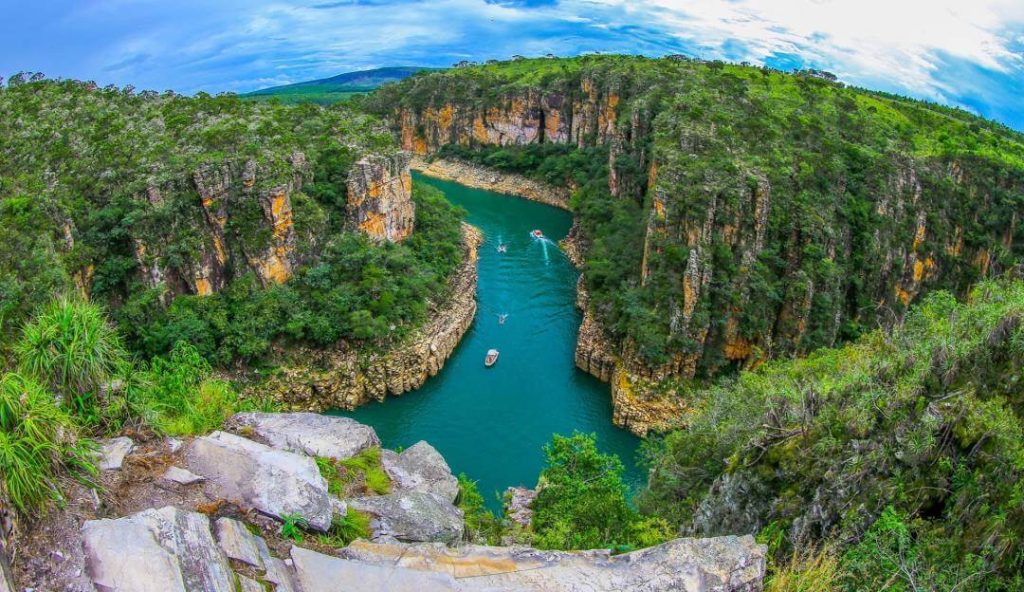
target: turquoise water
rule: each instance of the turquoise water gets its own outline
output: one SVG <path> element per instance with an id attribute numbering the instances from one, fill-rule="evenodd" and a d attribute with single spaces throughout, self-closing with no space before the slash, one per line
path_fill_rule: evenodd
<path id="1" fill-rule="evenodd" d="M 444 456 L 455 473 L 463 472 L 476 481 L 491 507 L 499 507 L 495 493 L 517 485 L 534 486 L 544 461 L 542 449 L 554 433 L 570 434 L 575 430 L 597 434 L 600 449 L 619 455 L 626 467 L 626 477 L 633 487 L 645 480 L 635 461 L 639 439 L 627 431 L 613 426 L 609 387 L 574 367 L 575 337 L 582 318 L 574 305 L 577 272 L 555 243 L 567 234 L 572 222 L 570 213 L 549 206 L 443 181 L 419 177 L 444 192 L 450 201 L 467 209 L 469 222 L 482 230 L 486 238 L 479 251 L 478 309 L 475 321 L 442 371 L 418 390 L 343 413 L 375 428 L 386 448 L 405 447 L 426 439 Z M 491 368 L 484 368 L 484 358 L 489 348 L 500 350 L 499 362 Z M 537 240 L 529 235 L 537 227 L 550 239 Z M 499 243 L 508 244 L 507 253 L 496 252 Z M 498 324 L 499 314 L 507 314 L 505 324 Z"/>

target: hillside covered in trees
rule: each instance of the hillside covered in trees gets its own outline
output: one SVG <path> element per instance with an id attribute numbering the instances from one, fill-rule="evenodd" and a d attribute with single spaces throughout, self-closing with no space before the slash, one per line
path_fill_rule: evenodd
<path id="1" fill-rule="evenodd" d="M 578 351 L 589 369 L 612 383 L 615 397 L 643 399 L 664 398 L 665 384 L 730 374 L 773 357 L 800 354 L 846 341 L 901 317 L 910 301 L 937 287 L 963 295 L 971 284 L 1015 266 L 1020 257 L 1020 220 L 1024 202 L 1024 137 L 962 111 L 851 88 L 815 73 L 787 74 L 767 69 L 675 58 L 589 56 L 580 58 L 524 60 L 419 75 L 379 90 L 368 102 L 369 108 L 390 119 L 405 148 L 424 155 L 452 156 L 574 188 L 573 207 L 578 220 L 591 313 L 611 341 L 610 351 Z"/>
<path id="2" fill-rule="evenodd" d="M 390 134 L 373 117 L 348 109 L 245 102 L 234 96 L 182 96 L 17 76 L 0 89 L 0 291 L 0 333 L 8 343 L 32 309 L 57 294 L 76 292 L 108 307 L 133 351 L 149 356 L 168 353 L 180 339 L 192 343 L 204 357 L 217 364 L 261 361 L 276 340 L 330 347 L 339 341 L 374 342 L 398 339 L 424 319 L 430 299 L 444 292 L 446 278 L 462 258 L 458 214 L 435 190 L 417 185 L 412 209 L 407 165 Z M 386 208 L 403 216 L 393 226 L 373 210 L 384 199 L 394 199 Z"/>

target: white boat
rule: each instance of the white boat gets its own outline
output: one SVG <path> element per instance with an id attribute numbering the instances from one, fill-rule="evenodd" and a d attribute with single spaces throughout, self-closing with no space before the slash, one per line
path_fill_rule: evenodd
<path id="1" fill-rule="evenodd" d="M 485 360 L 485 367 L 490 367 L 494 365 L 497 360 L 499 355 L 499 351 L 495 349 L 490 349 L 487 353 Z"/>
<path id="2" fill-rule="evenodd" d="M 544 238 L 544 236 L 541 230 L 537 229 L 536 229 L 531 232 L 531 236 L 534 238 L 540 239 Z"/>

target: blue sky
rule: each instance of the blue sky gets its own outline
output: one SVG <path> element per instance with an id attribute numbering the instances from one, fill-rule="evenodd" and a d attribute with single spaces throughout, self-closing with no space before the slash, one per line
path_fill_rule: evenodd
<path id="1" fill-rule="evenodd" d="M 958 105 L 1024 131 L 1024 0 L 535 0 L 222 0 L 215 2 L 187 0 L 0 0 L 0 75 L 39 70 L 52 77 L 71 77 L 148 89 L 190 92 L 244 91 L 386 65 L 446 66 L 463 59 L 478 60 L 550 53 L 569 55 L 592 51 L 658 55 L 681 52 L 696 56 L 771 65 L 782 68 L 813 67 L 831 70 L 848 83 Z"/>

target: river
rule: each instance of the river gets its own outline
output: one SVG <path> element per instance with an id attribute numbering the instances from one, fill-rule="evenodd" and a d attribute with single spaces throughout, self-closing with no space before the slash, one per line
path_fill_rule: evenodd
<path id="1" fill-rule="evenodd" d="M 574 304 L 577 272 L 555 243 L 568 233 L 572 220 L 570 213 L 547 205 L 425 177 L 416 177 L 444 191 L 450 201 L 468 210 L 468 222 L 483 230 L 485 240 L 479 251 L 478 309 L 475 321 L 441 372 L 418 390 L 343 414 L 374 427 L 386 448 L 405 447 L 426 439 L 443 455 L 455 473 L 463 472 L 476 482 L 491 508 L 500 508 L 499 493 L 514 485 L 534 486 L 544 462 L 543 447 L 554 433 L 569 435 L 575 430 L 596 434 L 600 450 L 618 455 L 625 465 L 627 482 L 635 489 L 646 479 L 635 461 L 640 439 L 613 424 L 609 387 L 574 366 L 574 348 L 581 316 Z M 500 350 L 499 361 L 491 368 L 484 368 L 484 356 L 491 347 Z M 549 239 L 535 239 L 529 234 L 536 227 Z M 497 245 L 506 243 L 508 252 L 498 253 Z M 504 323 L 499 323 L 499 315 L 507 315 Z"/>

